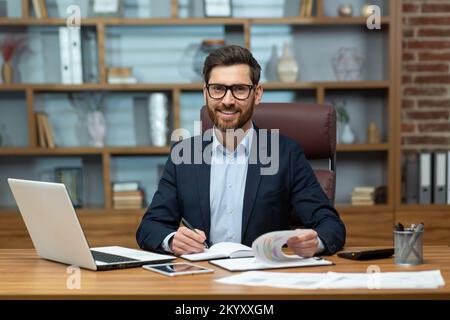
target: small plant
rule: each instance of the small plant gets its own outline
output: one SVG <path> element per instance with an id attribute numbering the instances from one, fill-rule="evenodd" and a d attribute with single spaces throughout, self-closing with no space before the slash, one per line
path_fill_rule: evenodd
<path id="1" fill-rule="evenodd" d="M 16 53 L 26 48 L 26 39 L 22 37 L 16 37 L 12 35 L 7 35 L 7 36 L 3 38 L 0 42 L 0 48 L 4 62 L 9 62 Z"/>
<path id="2" fill-rule="evenodd" d="M 349 123 L 349 116 L 347 110 L 345 109 L 346 101 L 344 100 L 345 101 L 337 102 L 333 101 L 332 103 L 334 106 L 336 110 L 337 116 L 337 121 L 341 123 L 345 124 Z"/>

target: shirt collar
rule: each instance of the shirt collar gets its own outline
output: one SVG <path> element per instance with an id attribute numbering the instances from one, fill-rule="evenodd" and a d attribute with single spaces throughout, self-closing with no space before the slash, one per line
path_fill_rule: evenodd
<path id="1" fill-rule="evenodd" d="M 246 133 L 244 137 L 240 142 L 234 151 L 232 152 L 225 148 L 222 144 L 218 139 L 216 135 L 216 128 L 214 125 L 213 136 L 213 151 L 216 151 L 221 153 L 225 155 L 228 154 L 230 155 L 238 152 L 238 150 L 242 148 L 245 152 L 245 156 L 249 156 L 254 130 L 255 132 L 253 122 L 250 129 L 246 132 Z"/>

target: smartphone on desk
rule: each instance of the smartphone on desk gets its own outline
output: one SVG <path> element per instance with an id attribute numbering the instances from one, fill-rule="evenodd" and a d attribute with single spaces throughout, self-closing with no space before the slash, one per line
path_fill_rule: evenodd
<path id="1" fill-rule="evenodd" d="M 215 270 L 201 266 L 189 263 L 180 262 L 178 263 L 169 263 L 150 265 L 144 265 L 143 268 L 147 270 L 159 273 L 168 276 L 174 276 L 205 273 L 211 273 Z"/>

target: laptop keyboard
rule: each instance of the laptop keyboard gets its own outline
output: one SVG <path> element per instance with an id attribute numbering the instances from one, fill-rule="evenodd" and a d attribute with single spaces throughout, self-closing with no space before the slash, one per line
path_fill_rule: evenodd
<path id="1" fill-rule="evenodd" d="M 95 261 L 100 261 L 106 263 L 113 263 L 130 262 L 135 261 L 137 260 L 117 255 L 100 252 L 92 250 L 91 251 L 91 252 Z"/>

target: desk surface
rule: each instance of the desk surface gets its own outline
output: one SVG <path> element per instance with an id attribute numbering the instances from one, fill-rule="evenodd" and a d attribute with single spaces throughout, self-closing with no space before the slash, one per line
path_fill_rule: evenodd
<path id="1" fill-rule="evenodd" d="M 211 274 L 168 277 L 139 268 L 95 272 L 81 269 L 81 289 L 68 290 L 66 284 L 71 274 L 66 273 L 66 265 L 44 260 L 38 257 L 33 250 L 13 249 L 0 250 L 0 299 L 61 299 L 65 298 L 82 299 L 174 299 L 284 299 L 404 299 L 450 299 L 450 248 L 446 246 L 432 246 L 424 248 L 424 265 L 412 267 L 401 267 L 394 264 L 393 258 L 369 261 L 352 261 L 333 256 L 327 258 L 336 264 L 332 266 L 284 269 L 272 270 L 287 272 L 366 272 L 368 265 L 378 265 L 382 272 L 397 271 L 416 271 L 440 269 L 446 283 L 445 287 L 437 289 L 407 290 L 372 290 L 368 289 L 348 290 L 308 290 L 284 289 L 265 287 L 255 287 L 221 284 L 212 280 L 234 274 L 205 262 L 198 263 L 217 270 Z M 347 250 L 354 250 L 359 248 L 347 248 Z"/>

